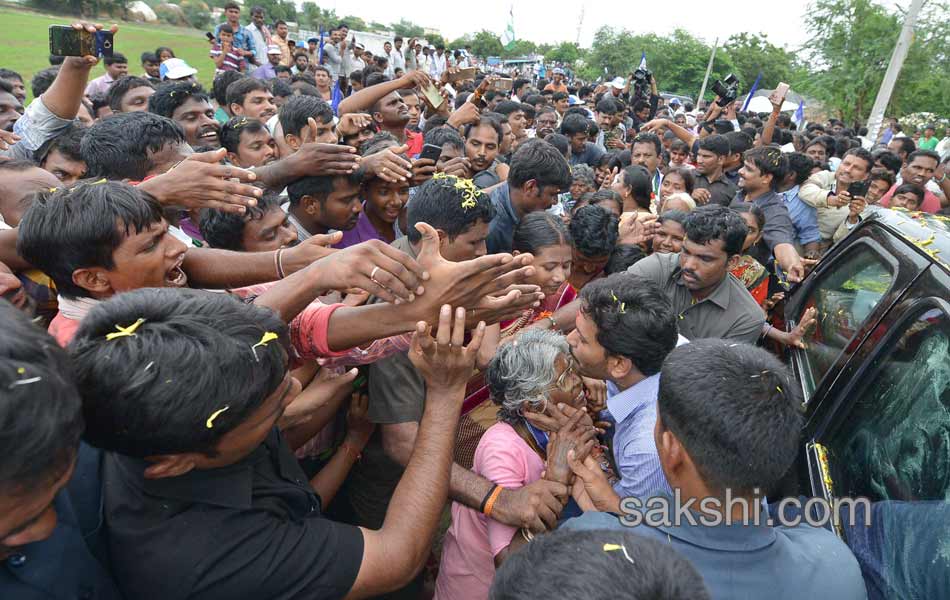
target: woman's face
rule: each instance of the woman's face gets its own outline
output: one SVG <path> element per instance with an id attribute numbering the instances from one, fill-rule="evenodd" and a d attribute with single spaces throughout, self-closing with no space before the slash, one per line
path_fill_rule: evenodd
<path id="1" fill-rule="evenodd" d="M 556 293 L 563 283 L 570 278 L 572 265 L 572 247 L 568 244 L 559 244 L 536 249 L 534 253 L 534 260 L 532 264 L 535 269 L 535 274 L 526 283 L 539 286 L 545 295 L 550 295 Z"/>
<path id="2" fill-rule="evenodd" d="M 409 182 L 392 183 L 375 178 L 366 185 L 365 190 L 366 209 L 374 214 L 387 223 L 395 223 L 401 211 L 408 201 L 409 193 Z"/>
<path id="3" fill-rule="evenodd" d="M 573 181 L 569 189 L 571 196 L 575 200 L 579 198 L 585 193 L 596 191 L 586 183 L 582 180 L 578 179 Z"/>
<path id="4" fill-rule="evenodd" d="M 174 57 L 172 53 L 170 51 L 166 50 L 162 50 L 160 54 L 159 53 L 159 58 L 160 62 L 163 62 L 168 59 Z"/>
<path id="5" fill-rule="evenodd" d="M 598 187 L 602 186 L 603 182 L 610 174 L 610 168 L 605 165 L 603 166 L 598 166 L 595 170 L 595 180 Z"/>
<path id="6" fill-rule="evenodd" d="M 663 254 L 668 253 L 677 253 L 681 251 L 682 246 L 685 236 L 685 232 L 681 224 L 671 219 L 666 219 L 660 225 L 654 237 L 653 244 L 654 252 Z"/>
<path id="7" fill-rule="evenodd" d="M 743 252 L 759 241 L 762 235 L 757 219 L 750 213 L 744 212 L 745 213 L 740 213 L 748 228 L 748 232 L 743 243 Z"/>
<path id="8" fill-rule="evenodd" d="M 674 172 L 670 172 L 663 177 L 660 190 L 660 195 L 661 201 L 671 194 L 681 192 L 686 192 L 685 182 L 682 176 L 678 173 Z"/>
<path id="9" fill-rule="evenodd" d="M 564 403 L 576 408 L 583 408 L 585 403 L 583 396 L 583 383 L 569 355 L 563 354 L 557 357 L 555 361 L 555 380 L 551 386 L 548 395 L 548 407 L 555 407 L 560 403 Z"/>
<path id="10" fill-rule="evenodd" d="M 630 198 L 630 189 L 625 184 L 623 180 L 623 173 L 618 173 L 614 178 L 610 185 L 610 189 L 615 192 L 619 194 L 624 199 Z"/>

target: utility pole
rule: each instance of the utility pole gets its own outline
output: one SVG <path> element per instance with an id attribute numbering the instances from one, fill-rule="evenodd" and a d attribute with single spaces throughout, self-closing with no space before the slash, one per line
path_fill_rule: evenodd
<path id="1" fill-rule="evenodd" d="M 915 22 L 925 0 L 913 0 L 907 12 L 904 23 L 896 44 L 883 80 L 872 109 L 867 123 L 868 133 L 867 138 L 875 142 L 877 138 L 888 105 L 903 64 L 913 41 L 913 30 Z"/>
<path id="2" fill-rule="evenodd" d="M 579 48 L 580 40 L 584 18 L 585 10 L 585 5 L 582 5 L 577 29 L 575 45 Z"/>
<path id="3" fill-rule="evenodd" d="M 696 108 L 698 109 L 700 103 L 704 96 L 708 81 L 710 75 L 718 45 L 718 36 L 715 40 L 702 85 L 699 95 L 696 100 Z"/>

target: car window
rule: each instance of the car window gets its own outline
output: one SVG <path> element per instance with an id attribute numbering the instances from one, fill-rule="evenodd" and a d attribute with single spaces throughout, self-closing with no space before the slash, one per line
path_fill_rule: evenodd
<path id="1" fill-rule="evenodd" d="M 802 311 L 813 306 L 817 308 L 817 323 L 805 338 L 806 347 L 804 351 L 805 365 L 803 382 L 807 396 L 811 395 L 840 354 L 864 323 L 894 282 L 896 274 L 883 258 L 866 246 L 859 246 L 824 275 L 802 305 Z"/>
<path id="2" fill-rule="evenodd" d="M 834 475 L 836 496 L 865 496 L 872 500 L 942 500 L 950 498 L 950 325 L 946 314 L 938 308 L 930 308 L 903 322 L 900 334 L 890 339 L 889 347 L 870 363 L 868 370 L 869 382 L 859 388 L 856 399 L 842 426 L 825 443 Z"/>
<path id="3" fill-rule="evenodd" d="M 862 566 L 871 598 L 950 598 L 950 558 L 946 533 L 950 528 L 950 352 L 950 318 L 940 308 L 925 308 L 899 325 L 898 335 L 889 338 L 888 345 L 870 364 L 867 381 L 857 388 L 856 399 L 847 414 L 838 416 L 841 424 L 823 443 L 827 451 L 833 494 L 838 498 L 868 498 L 871 510 L 861 512 L 856 522 L 849 523 L 843 511 L 841 515 L 844 537 Z"/>

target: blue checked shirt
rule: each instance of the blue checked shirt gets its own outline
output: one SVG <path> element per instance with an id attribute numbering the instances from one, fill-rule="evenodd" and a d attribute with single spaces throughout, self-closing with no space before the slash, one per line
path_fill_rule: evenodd
<path id="1" fill-rule="evenodd" d="M 821 237 L 818 225 L 817 209 L 805 203 L 799 196 L 799 186 L 797 185 L 782 193 L 784 202 L 795 229 L 798 243 L 803 246 L 809 243 L 820 241 Z"/>
<path id="2" fill-rule="evenodd" d="M 657 405 L 657 398 L 660 375 L 656 374 L 621 392 L 612 381 L 607 383 L 607 405 L 610 415 L 615 423 L 613 435 L 613 455 L 620 479 L 614 486 L 614 490 L 622 497 L 634 496 L 646 499 L 661 493 L 672 494 L 671 489 L 661 468 L 654 439 Z"/>
<path id="3" fill-rule="evenodd" d="M 256 49 L 254 43 L 249 34 L 243 26 L 241 26 L 234 32 L 233 47 L 249 51 L 256 57 Z M 219 31 L 223 23 L 216 26 L 214 33 L 216 40 L 220 43 Z M 245 58 L 249 65 L 253 63 L 252 57 L 246 56 Z"/>

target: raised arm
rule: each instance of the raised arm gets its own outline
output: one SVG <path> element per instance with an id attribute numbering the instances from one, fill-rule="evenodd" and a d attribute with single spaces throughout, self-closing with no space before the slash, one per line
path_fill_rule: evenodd
<path id="1" fill-rule="evenodd" d="M 454 440 L 466 384 L 471 374 L 484 331 L 484 323 L 477 327 L 469 344 L 464 346 L 465 309 L 456 309 L 453 321 L 451 307 L 446 306 L 441 309 L 436 340 L 431 337 L 432 328 L 422 323 L 418 325 L 408 357 L 425 378 L 427 391 L 424 411 L 412 455 L 394 494 L 381 529 L 377 531 L 362 529 L 364 540 L 364 553 L 356 580 L 347 597 L 358 598 L 373 596 L 395 589 L 408 582 L 422 567 L 429 553 L 442 508 L 447 498 Z"/>
<path id="2" fill-rule="evenodd" d="M 41 97 L 46 108 L 55 115 L 63 119 L 74 119 L 78 113 L 88 80 L 91 69 L 98 64 L 98 58 L 93 56 L 83 57 L 66 57 L 56 77 L 50 87 Z M 102 25 L 82 22 L 72 24 L 73 29 L 89 31 L 93 33 L 102 29 Z M 114 33 L 119 29 L 113 25 L 110 30 Z"/>
<path id="3" fill-rule="evenodd" d="M 410 71 L 398 79 L 364 88 L 348 97 L 339 104 L 338 111 L 339 116 L 349 113 L 367 112 L 380 100 L 393 91 L 428 85 L 431 81 L 428 75 L 419 71 Z"/>

